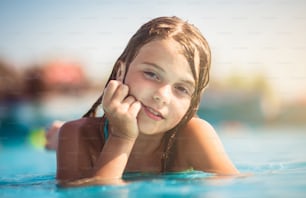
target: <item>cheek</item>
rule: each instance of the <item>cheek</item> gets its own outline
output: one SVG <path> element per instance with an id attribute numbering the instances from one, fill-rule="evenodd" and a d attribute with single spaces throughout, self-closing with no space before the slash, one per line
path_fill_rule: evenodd
<path id="1" fill-rule="evenodd" d="M 135 76 L 129 76 L 129 78 L 126 78 L 125 84 L 128 85 L 129 89 L 129 94 L 139 99 L 141 94 L 143 94 L 147 89 L 146 85 L 138 75 L 133 75 Z"/>
<path id="2" fill-rule="evenodd" d="M 171 111 L 171 116 L 173 119 L 173 123 L 174 121 L 176 125 L 177 124 L 181 121 L 183 117 L 186 113 L 189 107 L 190 102 L 184 101 L 186 102 L 182 102 L 178 103 L 174 106 L 173 107 Z"/>

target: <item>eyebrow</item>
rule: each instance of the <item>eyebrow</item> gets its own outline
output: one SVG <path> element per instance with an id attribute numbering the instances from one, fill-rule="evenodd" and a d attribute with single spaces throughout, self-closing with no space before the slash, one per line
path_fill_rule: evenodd
<path id="1" fill-rule="evenodd" d="M 151 62 L 145 62 L 147 61 L 143 62 L 143 64 L 149 65 L 152 66 L 157 69 L 163 72 L 164 74 L 165 72 L 165 70 L 163 68 L 156 64 Z M 182 79 L 181 81 L 193 87 L 194 89 L 195 87 L 195 82 L 187 79 Z"/>
<path id="2" fill-rule="evenodd" d="M 149 65 L 154 67 L 159 70 L 163 72 L 165 72 L 165 70 L 163 68 L 156 64 L 151 62 L 145 62 L 147 61 L 143 62 L 143 64 Z"/>

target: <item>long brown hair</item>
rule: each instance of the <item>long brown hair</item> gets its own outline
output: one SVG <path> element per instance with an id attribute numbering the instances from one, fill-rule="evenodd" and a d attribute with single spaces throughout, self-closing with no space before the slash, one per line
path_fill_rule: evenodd
<path id="1" fill-rule="evenodd" d="M 182 52 L 189 64 L 195 81 L 195 90 L 192 96 L 189 108 L 180 122 L 168 133 L 166 133 L 165 138 L 169 143 L 169 148 L 166 148 L 166 154 L 172 144 L 169 140 L 172 140 L 178 128 L 186 124 L 195 114 L 198 109 L 202 93 L 209 81 L 209 73 L 211 61 L 211 55 L 209 46 L 206 40 L 197 28 L 191 24 L 177 17 L 158 17 L 142 25 L 138 31 L 132 36 L 123 52 L 115 63 L 111 74 L 105 86 L 107 86 L 110 80 L 115 80 L 121 62 L 126 63 L 126 72 L 130 65 L 130 64 L 137 55 L 141 47 L 152 40 L 172 38 L 182 46 Z M 102 94 L 89 110 L 83 117 L 92 117 L 96 116 L 96 111 L 102 100 L 103 94 Z"/>

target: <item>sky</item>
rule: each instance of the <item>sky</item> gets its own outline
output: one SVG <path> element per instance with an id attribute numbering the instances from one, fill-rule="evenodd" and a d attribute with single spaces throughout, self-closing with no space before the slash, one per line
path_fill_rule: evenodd
<path id="1" fill-rule="evenodd" d="M 62 58 L 80 61 L 91 78 L 98 80 L 108 76 L 117 57 L 121 54 L 129 39 L 142 24 L 153 18 L 160 16 L 177 16 L 197 26 L 208 41 L 212 52 L 212 78 L 221 79 L 234 73 L 238 73 L 246 78 L 251 78 L 254 74 L 263 73 L 280 96 L 289 99 L 301 95 L 306 89 L 306 0 L 202 0 L 170 0 L 148 1 L 135 0 L 117 1 L 110 0 L 92 1 L 79 0 L 75 1 L 59 0 L 0 0 L 0 57 L 15 64 L 19 68 L 35 63 L 41 62 L 54 58 Z"/>

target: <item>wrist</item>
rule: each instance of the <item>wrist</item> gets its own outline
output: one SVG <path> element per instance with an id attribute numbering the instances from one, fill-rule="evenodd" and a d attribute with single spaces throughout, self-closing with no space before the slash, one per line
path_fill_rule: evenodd
<path id="1" fill-rule="evenodd" d="M 135 142 L 137 138 L 137 136 L 133 137 L 135 136 L 126 135 L 126 134 L 110 133 L 110 136 L 114 138 L 119 138 L 117 139 L 125 140 L 131 142 Z"/>

